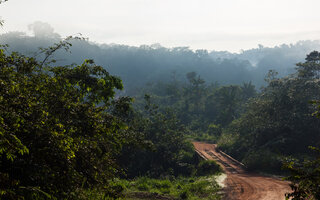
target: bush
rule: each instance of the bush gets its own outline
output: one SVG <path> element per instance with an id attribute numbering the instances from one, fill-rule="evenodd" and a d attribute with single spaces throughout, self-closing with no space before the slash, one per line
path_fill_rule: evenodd
<path id="1" fill-rule="evenodd" d="M 149 189 L 149 187 L 147 183 L 145 181 L 144 183 L 140 183 L 137 185 L 137 189 L 139 189 L 141 191 L 148 191 Z"/>
<path id="2" fill-rule="evenodd" d="M 186 191 L 181 192 L 179 195 L 179 196 L 182 200 L 187 199 L 188 199 L 189 196 L 189 192 L 185 190 Z"/>
<path id="3" fill-rule="evenodd" d="M 282 165 L 282 161 L 279 155 L 275 154 L 268 150 L 264 150 L 263 149 L 256 151 L 252 151 L 246 154 L 245 158 L 242 160 L 243 162 L 246 166 L 248 170 L 250 170 L 254 171 L 259 170 L 272 173 L 280 173 Z"/>
<path id="4" fill-rule="evenodd" d="M 163 189 L 168 189 L 172 186 L 172 182 L 171 184 L 170 180 L 164 179 L 166 180 L 161 180 L 153 182 L 153 187 L 160 189 L 165 188 Z"/>
<path id="5" fill-rule="evenodd" d="M 222 130 L 221 125 L 211 124 L 210 124 L 208 128 L 208 134 L 211 135 L 220 136 L 222 134 Z"/>
<path id="6" fill-rule="evenodd" d="M 211 160 L 203 160 L 198 164 L 197 173 L 198 176 L 203 176 L 216 174 L 222 172 L 220 165 L 218 165 L 215 161 Z"/>

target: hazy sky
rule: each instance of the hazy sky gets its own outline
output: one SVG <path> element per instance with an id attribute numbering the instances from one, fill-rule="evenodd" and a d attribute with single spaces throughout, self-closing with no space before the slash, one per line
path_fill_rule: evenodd
<path id="1" fill-rule="evenodd" d="M 114 43 L 135 45 L 159 43 L 165 47 L 182 46 L 188 46 L 194 49 L 225 50 L 236 52 L 242 49 L 254 48 L 259 44 L 266 46 L 272 46 L 284 43 L 293 43 L 299 40 L 320 39 L 320 0 L 10 0 L 0 6 L 0 16 L 5 22 L 4 27 L 0 29 L 0 33 L 12 31 L 28 31 L 27 26 L 36 21 L 48 22 L 61 36 L 72 35 L 76 33 L 81 33 L 92 41 L 103 43 Z"/>

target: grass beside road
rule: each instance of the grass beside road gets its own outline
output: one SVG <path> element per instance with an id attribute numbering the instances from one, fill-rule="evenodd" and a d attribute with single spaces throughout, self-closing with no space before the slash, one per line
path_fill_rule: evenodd
<path id="1" fill-rule="evenodd" d="M 124 192 L 123 192 L 125 199 L 140 199 L 142 198 L 149 199 L 208 199 L 213 200 L 222 198 L 219 192 L 221 188 L 217 183 L 214 176 L 202 176 L 200 177 L 194 177 L 188 178 L 182 177 L 171 179 L 152 179 L 145 177 L 141 177 L 131 181 L 125 180 L 116 180 L 113 184 L 120 185 L 124 188 Z"/>
<path id="2" fill-rule="evenodd" d="M 133 200 L 140 199 L 146 199 L 150 200 L 154 199 L 173 200 L 179 199 L 200 200 L 216 200 L 221 199 L 221 188 L 217 182 L 217 177 L 221 174 L 222 170 L 220 166 L 215 161 L 209 160 L 202 160 L 197 166 L 193 176 L 187 177 L 178 177 L 170 176 L 163 178 L 156 179 L 147 177 L 138 177 L 132 180 L 122 179 L 114 179 L 108 187 L 110 190 L 106 191 L 102 188 L 100 189 L 82 190 L 82 194 L 90 199 L 104 200 L 105 199 L 129 199 Z"/>

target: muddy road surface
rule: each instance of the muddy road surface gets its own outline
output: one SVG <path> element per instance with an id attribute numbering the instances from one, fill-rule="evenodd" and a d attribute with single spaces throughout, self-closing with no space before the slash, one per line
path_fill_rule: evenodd
<path id="1" fill-rule="evenodd" d="M 216 145 L 199 142 L 193 142 L 196 150 L 199 155 L 206 159 L 215 160 L 222 166 L 226 173 L 227 177 L 224 183 L 226 187 L 224 188 L 225 196 L 224 200 L 285 200 L 285 193 L 291 192 L 290 191 L 289 183 L 277 178 L 264 176 L 258 174 L 250 173 L 246 172 L 243 165 L 229 156 L 224 153 L 217 150 Z"/>

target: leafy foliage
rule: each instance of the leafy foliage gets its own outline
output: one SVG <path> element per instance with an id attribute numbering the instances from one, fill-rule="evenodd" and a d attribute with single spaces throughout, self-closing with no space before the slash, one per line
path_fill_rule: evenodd
<path id="1" fill-rule="evenodd" d="M 307 159 L 302 163 L 296 161 L 292 159 L 287 159 L 284 164 L 284 168 L 290 171 L 291 175 L 285 178 L 291 182 L 291 187 L 293 191 L 292 193 L 286 194 L 287 197 L 294 200 L 311 199 L 320 199 L 320 149 L 313 147 L 309 147 L 316 153 L 312 155 L 312 159 Z"/>
<path id="2" fill-rule="evenodd" d="M 285 178 L 291 182 L 291 187 L 293 191 L 292 193 L 286 194 L 287 197 L 295 200 L 306 199 L 320 199 L 320 149 L 315 147 L 310 146 L 309 148 L 315 152 L 312 154 L 302 162 L 298 160 L 294 159 L 287 159 L 284 163 L 284 168 L 290 171 L 291 175 Z M 300 63 L 298 64 L 299 76 L 300 76 L 306 79 L 319 79 L 320 63 L 320 55 L 318 51 L 313 51 L 306 58 L 307 62 L 302 64 Z M 313 114 L 319 119 L 319 98 L 316 100 L 310 101 L 316 106 L 316 110 Z"/>
<path id="3" fill-rule="evenodd" d="M 269 75 L 266 79 L 268 82 L 268 86 L 264 88 L 257 98 L 251 100 L 244 114 L 238 119 L 233 121 L 227 130 L 234 135 L 237 135 L 237 139 L 231 143 L 220 141 L 220 147 L 247 164 L 249 168 L 254 169 L 279 171 L 281 166 L 281 161 L 283 156 L 290 156 L 301 157 L 308 154 L 306 150 L 309 145 L 315 146 L 319 146 L 319 129 L 320 121 L 311 115 L 316 111 L 314 106 L 310 104 L 310 100 L 319 99 L 320 89 L 319 80 L 317 76 L 319 62 L 314 60 L 315 51 L 308 55 L 305 63 L 298 63 L 297 73 L 284 78 L 276 78 L 274 72 L 269 73 Z M 260 157 L 266 158 L 264 165 Z M 268 165 L 273 162 L 273 166 Z"/>
<path id="4" fill-rule="evenodd" d="M 185 133 L 186 129 L 179 122 L 172 110 L 167 110 L 161 113 L 158 109 L 157 106 L 151 103 L 151 97 L 146 94 L 145 99 L 146 103 L 145 108 L 145 114 L 137 112 L 129 123 L 129 127 L 128 131 L 135 134 L 139 141 L 124 146 L 121 154 L 118 159 L 121 167 L 122 166 L 126 169 L 128 177 L 132 177 L 144 175 L 148 175 L 155 178 L 160 177 L 184 175 L 191 175 L 195 170 L 195 165 L 197 161 L 195 153 L 192 144 L 186 140 Z"/>
<path id="5" fill-rule="evenodd" d="M 39 62 L 35 58 L 23 56 L 17 53 L 7 55 L 2 47 L 0 52 L 0 157 L 1 197 L 7 199 L 32 199 L 36 197 L 53 198 L 67 198 L 71 199 L 76 196 L 75 192 L 77 188 L 85 187 L 89 188 L 96 185 L 107 185 L 108 180 L 115 176 L 117 169 L 114 157 L 120 149 L 124 139 L 119 133 L 127 127 L 109 112 L 116 89 L 122 89 L 122 84 L 120 79 L 110 75 L 107 71 L 100 66 L 95 65 L 92 60 L 86 60 L 80 65 L 50 67 Z"/>
<path id="6" fill-rule="evenodd" d="M 210 175 L 218 173 L 222 171 L 221 167 L 214 161 L 210 160 L 203 160 L 198 164 L 197 169 L 197 175 L 203 176 Z"/>
<path id="7" fill-rule="evenodd" d="M 140 96 L 137 96 L 137 100 L 135 106 L 140 109 L 143 107 L 142 98 L 142 94 L 147 93 L 151 94 L 154 102 L 159 108 L 159 112 L 163 112 L 169 108 L 174 112 L 180 124 L 182 124 L 187 129 L 186 134 L 194 133 L 192 137 L 203 138 L 208 138 L 208 140 L 216 140 L 222 133 L 222 129 L 224 128 L 235 119 L 237 119 L 244 111 L 245 105 L 248 100 L 256 95 L 255 87 L 250 83 L 244 83 L 240 86 L 235 85 L 223 86 L 216 84 L 207 85 L 203 79 L 194 72 L 185 74 L 189 82 L 185 83 L 173 79 L 171 83 L 166 84 L 162 83 L 155 84 L 145 88 L 141 92 Z"/>
<path id="8" fill-rule="evenodd" d="M 6 45 L 1 49 L 0 60 L 1 73 L 0 86 L 0 143 L 0 174 L 1 180 L 0 193 L 3 198 L 10 199 L 64 199 L 85 198 L 94 194 L 84 191 L 93 191 L 99 188 L 109 197 L 116 196 L 120 191 L 109 184 L 112 179 L 118 175 L 132 177 L 147 175 L 154 177 L 171 177 L 181 175 L 192 175 L 196 173 L 197 157 L 190 142 L 186 141 L 185 132 L 187 131 L 172 109 L 159 110 L 151 101 L 151 96 L 145 95 L 145 110 L 137 111 L 131 108 L 131 97 L 121 97 L 114 99 L 115 89 L 122 90 L 122 83 L 120 79 L 111 75 L 103 68 L 97 65 L 91 60 L 85 60 L 81 65 L 51 66 L 55 61 L 50 59 L 53 53 L 62 48 L 69 51 L 69 40 L 74 38 L 70 37 L 64 41 L 56 43 L 53 47 L 39 49 L 46 54 L 41 62 L 33 57 L 27 57 L 14 52 L 10 54 L 6 51 Z M 192 90 L 198 91 L 199 96 L 202 90 L 200 86 L 205 82 L 193 77 L 189 79 L 192 84 Z M 194 98 L 191 103 L 197 103 Z"/>

